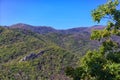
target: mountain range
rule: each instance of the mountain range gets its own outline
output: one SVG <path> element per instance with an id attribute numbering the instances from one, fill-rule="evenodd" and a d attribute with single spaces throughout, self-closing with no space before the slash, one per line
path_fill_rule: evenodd
<path id="1" fill-rule="evenodd" d="M 34 26 L 22 23 L 17 23 L 19 24 L 14 24 L 10 26 L 7 27 L 13 28 L 17 28 L 21 29 L 30 30 L 34 32 L 42 34 L 47 33 L 56 33 L 69 34 L 77 33 L 84 32 L 89 32 L 94 29 L 102 29 L 106 26 L 99 25 L 95 25 L 90 27 L 80 27 L 74 28 L 63 30 L 58 30 L 53 28 L 49 26 Z"/>
<path id="2" fill-rule="evenodd" d="M 90 40 L 90 35 L 92 30 L 96 30 L 94 29 L 100 30 L 105 28 L 105 26 L 97 25 L 89 27 L 81 27 L 63 30 L 58 30 L 48 26 L 34 26 L 26 24 L 20 23 L 9 26 L 5 26 L 7 27 L 1 26 L 0 29 L 0 80 L 71 80 L 71 78 L 67 77 L 64 72 L 65 68 L 68 66 L 76 67 L 79 60 L 88 50 L 92 50 L 97 49 L 100 44 L 99 42 L 94 40 Z M 119 43 L 120 41 L 120 37 L 115 37 L 115 41 L 116 39 Z"/>

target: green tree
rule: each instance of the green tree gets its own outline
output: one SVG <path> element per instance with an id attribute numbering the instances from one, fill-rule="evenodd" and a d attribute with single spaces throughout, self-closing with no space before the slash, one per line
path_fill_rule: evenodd
<path id="1" fill-rule="evenodd" d="M 103 18 L 107 18 L 108 20 L 107 26 L 102 30 L 94 30 L 91 35 L 91 39 L 93 40 L 97 40 L 101 42 L 101 47 L 100 45 L 99 50 L 89 51 L 86 54 L 80 61 L 80 67 L 73 69 L 75 68 L 66 68 L 66 75 L 70 76 L 71 77 L 75 80 L 120 80 L 120 44 L 117 42 L 113 40 L 112 41 L 112 36 L 120 36 L 120 10 L 116 7 L 119 6 L 119 1 L 117 0 L 110 0 L 105 4 L 101 5 L 96 9 L 93 10 L 92 13 L 93 20 L 98 22 L 99 23 Z"/>

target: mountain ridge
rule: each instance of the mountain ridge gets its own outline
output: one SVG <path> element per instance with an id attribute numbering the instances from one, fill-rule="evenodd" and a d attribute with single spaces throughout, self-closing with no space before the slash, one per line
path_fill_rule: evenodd
<path id="1" fill-rule="evenodd" d="M 55 29 L 50 26 L 35 26 L 27 24 L 21 23 L 17 23 L 19 24 L 15 24 L 7 27 L 12 28 L 17 28 L 21 29 L 30 30 L 34 32 L 41 33 L 39 34 L 50 33 L 57 33 L 70 34 L 84 32 L 89 32 L 89 33 L 94 29 L 102 29 L 106 26 L 99 25 L 95 25 L 90 27 L 78 27 L 67 29 Z"/>
<path id="2" fill-rule="evenodd" d="M 102 29 L 105 27 L 98 26 L 94 26 L 87 28 L 88 27 L 82 28 L 75 28 L 64 30 L 57 30 L 53 28 L 45 26 L 41 27 L 35 27 L 30 25 L 22 24 L 18 24 L 17 26 L 15 25 L 10 26 L 6 27 L 0 27 L 0 80 L 29 80 L 27 79 L 36 80 L 58 80 L 56 79 L 63 80 L 71 80 L 71 78 L 67 77 L 64 72 L 65 68 L 68 66 L 70 66 L 77 67 L 78 59 L 82 57 L 88 50 L 92 50 L 97 49 L 100 44 L 98 41 L 90 40 L 90 35 L 92 30 L 95 29 Z M 120 41 L 120 37 L 115 37 L 116 41 L 117 39 L 119 43 Z"/>

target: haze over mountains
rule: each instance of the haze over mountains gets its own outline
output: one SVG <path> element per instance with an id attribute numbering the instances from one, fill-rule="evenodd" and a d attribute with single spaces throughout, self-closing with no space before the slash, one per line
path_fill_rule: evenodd
<path id="1" fill-rule="evenodd" d="M 34 26 L 26 24 L 20 23 L 19 24 L 15 24 L 11 26 L 4 27 L 0 27 L 0 80 L 47 80 L 71 80 L 71 78 L 67 77 L 64 72 L 65 68 L 68 66 L 76 67 L 78 62 L 77 62 L 79 58 L 81 58 L 88 50 L 92 50 L 97 49 L 100 43 L 97 41 L 90 40 L 90 34 L 93 29 L 99 29 L 99 30 L 104 28 L 104 26 L 99 26 L 85 27 L 81 27 L 64 30 L 57 30 L 51 27 L 43 26 Z M 120 37 L 115 37 L 116 40 L 120 41 Z"/>
<path id="2" fill-rule="evenodd" d="M 89 27 L 80 27 L 74 28 L 63 30 L 58 30 L 53 28 L 49 26 L 34 26 L 22 23 L 17 23 L 19 24 L 15 24 L 8 27 L 13 28 L 19 28 L 27 30 L 30 30 L 34 32 L 40 33 L 44 34 L 42 33 L 58 33 L 69 34 L 83 32 L 91 32 L 92 29 L 102 29 L 105 27 L 101 25 L 96 25 Z"/>

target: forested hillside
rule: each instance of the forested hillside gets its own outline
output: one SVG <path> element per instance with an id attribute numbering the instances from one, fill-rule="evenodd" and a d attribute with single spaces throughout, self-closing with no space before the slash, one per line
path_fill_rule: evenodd
<path id="1" fill-rule="evenodd" d="M 92 0 L 89 4 L 87 0 L 79 1 L 81 0 L 21 0 L 0 0 L 0 80 L 120 80 L 120 0 L 97 0 L 99 1 Z M 24 23 L 18 23 L 22 21 Z M 46 26 L 50 24 L 52 26 Z M 85 26 L 79 26 L 83 24 Z M 91 13 L 91 18 L 89 17 Z M 93 19 L 93 21 L 90 20 Z"/>
<path id="2" fill-rule="evenodd" d="M 30 26 L 23 24 L 16 24 L 16 25 L 8 27 L 0 27 L 0 64 L 0 78 L 4 80 L 11 80 L 9 79 L 16 80 L 26 80 L 30 79 L 34 80 L 38 80 L 42 79 L 43 80 L 50 79 L 54 80 L 61 79 L 62 76 L 62 80 L 71 79 L 67 77 L 66 76 L 64 72 L 64 71 L 67 66 L 71 66 L 76 67 L 78 59 L 82 57 L 88 49 L 96 49 L 99 43 L 98 42 L 94 43 L 95 42 L 90 40 L 90 35 L 91 29 L 85 28 L 80 28 L 65 30 L 48 30 L 47 31 L 48 27 L 44 27 L 37 29 L 35 28 L 37 27 Z"/>
<path id="3" fill-rule="evenodd" d="M 64 75 L 64 70 L 68 65 L 75 66 L 76 64 L 77 59 L 76 55 L 60 47 L 54 43 L 52 42 L 46 37 L 40 34 L 34 33 L 30 31 L 19 29 L 12 29 L 1 27 L 0 28 L 0 79 L 3 80 L 27 80 L 29 79 L 34 80 L 38 80 L 43 79 L 41 80 L 52 79 L 52 78 L 55 80 L 60 78 L 63 77 L 63 80 L 68 78 Z"/>
<path id="4" fill-rule="evenodd" d="M 40 79 L 45 80 L 70 80 L 70 78 L 66 76 L 64 70 L 65 72 L 66 67 L 69 66 L 76 67 L 78 63 L 80 58 L 89 50 L 91 50 L 98 49 L 98 48 L 101 43 L 95 40 L 90 40 L 90 35 L 92 30 L 101 30 L 105 28 L 103 26 L 83 27 L 76 28 L 65 30 L 57 30 L 50 27 L 42 27 L 40 26 L 36 27 L 25 24 L 19 23 L 21 24 L 16 24 L 11 26 L 3 27 L 1 25 L 0 30 L 0 79 L 5 80 L 11 80 L 9 79 L 16 80 L 42 80 Z M 114 37 L 117 39 L 114 39 L 118 41 L 120 40 L 119 37 Z"/>
<path id="5" fill-rule="evenodd" d="M 85 54 L 87 50 L 92 49 L 97 49 L 98 45 L 99 47 L 99 42 L 97 41 L 90 40 L 90 35 L 92 30 L 98 30 L 98 29 L 100 30 L 105 28 L 105 26 L 99 25 L 97 25 L 89 27 L 82 27 L 74 28 L 63 30 L 58 30 L 50 27 L 44 26 L 34 26 L 26 24 L 20 23 L 16 24 L 15 24 L 11 26 L 8 26 L 9 28 L 14 29 L 27 30 L 31 31 L 35 33 L 37 33 L 44 36 L 44 37 L 48 38 L 48 40 L 67 50 L 71 51 L 73 53 L 77 53 L 79 55 L 83 55 Z"/>

